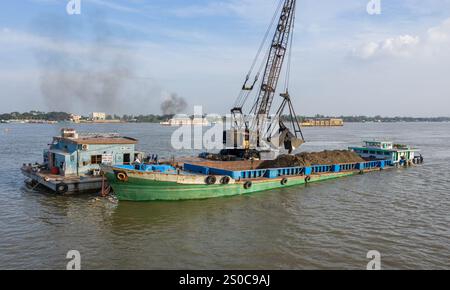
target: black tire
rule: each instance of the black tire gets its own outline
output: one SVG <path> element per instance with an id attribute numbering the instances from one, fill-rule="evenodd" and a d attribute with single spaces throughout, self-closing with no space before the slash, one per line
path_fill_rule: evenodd
<path id="1" fill-rule="evenodd" d="M 64 194 L 68 192 L 68 185 L 64 183 L 60 183 L 56 185 L 56 192 L 59 194 Z"/>
<path id="2" fill-rule="evenodd" d="M 252 182 L 250 181 L 248 181 L 244 183 L 244 189 L 248 190 L 249 189 L 252 187 Z"/>
<path id="3" fill-rule="evenodd" d="M 311 176 L 306 176 L 305 179 L 305 183 L 307 183 L 311 181 Z"/>
<path id="4" fill-rule="evenodd" d="M 211 176 L 209 176 L 205 179 L 205 183 L 208 185 L 212 185 L 216 183 L 217 179 L 215 176 L 209 175 Z"/>
<path id="5" fill-rule="evenodd" d="M 128 180 L 128 176 L 126 172 L 116 172 L 115 175 L 116 175 L 116 179 L 122 182 L 127 182 Z"/>
<path id="6" fill-rule="evenodd" d="M 220 182 L 222 185 L 226 185 L 230 183 L 231 179 L 229 176 L 225 176 L 221 178 Z"/>
<path id="7" fill-rule="evenodd" d="M 283 186 L 288 184 L 288 179 L 287 178 L 283 178 L 281 181 L 281 185 L 283 185 Z"/>

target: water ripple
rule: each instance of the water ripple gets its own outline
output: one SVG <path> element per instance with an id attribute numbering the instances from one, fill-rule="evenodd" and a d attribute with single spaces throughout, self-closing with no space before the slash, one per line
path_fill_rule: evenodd
<path id="1" fill-rule="evenodd" d="M 416 124 L 350 124 L 338 130 L 307 129 L 308 143 L 303 147 L 306 151 L 348 147 L 358 143 L 364 138 L 389 138 L 418 145 L 422 149 L 427 164 L 419 167 L 380 172 L 305 186 L 267 192 L 246 196 L 199 201 L 113 204 L 105 201 L 92 201 L 92 196 L 76 197 L 64 197 L 32 192 L 25 189 L 18 168 L 22 164 L 41 159 L 41 150 L 59 130 L 59 126 L 11 125 L 8 133 L 0 136 L 0 265 L 6 269 L 64 269 L 67 250 L 76 249 L 82 252 L 84 268 L 122 269 L 365 269 L 367 262 L 366 255 L 369 250 L 378 250 L 382 255 L 383 267 L 387 269 L 448 269 L 450 265 L 450 173 L 448 169 L 450 162 L 450 124 Z M 124 124 L 120 125 L 76 125 L 84 131 L 102 131 L 123 133 L 141 139 L 141 149 L 148 152 L 162 151 L 162 155 L 189 155 L 195 153 L 190 151 L 172 152 L 167 150 L 172 129 L 149 124 Z"/>

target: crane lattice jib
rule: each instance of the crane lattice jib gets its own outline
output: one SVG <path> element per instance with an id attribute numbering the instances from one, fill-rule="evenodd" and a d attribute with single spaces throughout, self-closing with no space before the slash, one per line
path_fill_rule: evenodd
<path id="1" fill-rule="evenodd" d="M 254 112 L 253 113 L 259 116 L 258 118 L 261 123 L 261 118 L 265 118 L 269 115 L 276 90 L 282 69 L 283 63 L 286 56 L 291 32 L 294 24 L 296 0 L 285 0 L 272 43 L 265 68 L 264 75 Z"/>

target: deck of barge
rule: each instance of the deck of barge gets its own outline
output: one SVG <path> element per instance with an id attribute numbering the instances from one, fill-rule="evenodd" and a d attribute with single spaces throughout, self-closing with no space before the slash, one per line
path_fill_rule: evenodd
<path id="1" fill-rule="evenodd" d="M 55 175 L 48 171 L 38 171 L 34 170 L 31 166 L 24 166 L 20 169 L 23 175 L 31 180 L 33 184 L 39 185 L 44 187 L 54 192 L 62 194 L 72 194 L 84 192 L 96 192 L 102 185 L 103 180 L 104 180 L 102 176 L 81 176 L 71 175 L 67 176 Z"/>
<path id="2" fill-rule="evenodd" d="M 254 179 L 265 178 L 271 179 L 290 176 L 307 176 L 321 174 L 360 171 L 362 172 L 366 170 L 375 169 L 383 169 L 389 166 L 393 166 L 393 163 L 389 160 L 378 160 L 376 161 L 372 161 L 326 165 L 317 165 L 294 167 L 272 168 L 259 168 L 259 166 L 264 161 L 246 161 L 224 162 L 216 161 L 194 162 L 184 164 L 184 170 L 190 172 L 206 175 L 219 175 L 228 176 L 236 180 Z"/>

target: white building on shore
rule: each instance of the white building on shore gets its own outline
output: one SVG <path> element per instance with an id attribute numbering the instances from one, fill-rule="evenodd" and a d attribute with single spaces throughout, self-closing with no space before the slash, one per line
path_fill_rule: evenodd
<path id="1" fill-rule="evenodd" d="M 169 120 L 166 122 L 162 122 L 159 124 L 166 126 L 178 127 L 181 126 L 208 126 L 210 125 L 207 119 L 198 117 L 193 118 L 189 117 L 183 117 L 179 116 Z"/>
<path id="2" fill-rule="evenodd" d="M 105 121 L 106 119 L 106 113 L 102 112 L 93 112 L 90 117 L 92 121 Z"/>

